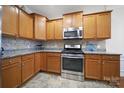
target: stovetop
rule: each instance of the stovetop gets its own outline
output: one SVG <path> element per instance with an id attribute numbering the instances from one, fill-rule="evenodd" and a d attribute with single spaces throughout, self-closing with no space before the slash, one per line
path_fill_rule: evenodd
<path id="1" fill-rule="evenodd" d="M 83 51 L 81 50 L 69 50 L 65 49 L 61 52 L 63 53 L 70 54 L 83 54 Z"/>

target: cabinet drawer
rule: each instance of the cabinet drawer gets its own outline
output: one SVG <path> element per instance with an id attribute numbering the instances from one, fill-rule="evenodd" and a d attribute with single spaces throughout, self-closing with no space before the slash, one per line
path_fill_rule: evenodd
<path id="1" fill-rule="evenodd" d="M 92 54 L 94 55 L 90 54 L 92 55 L 85 55 L 85 58 L 88 59 L 100 60 L 101 59 L 101 55 L 96 55 Z"/>
<path id="2" fill-rule="evenodd" d="M 55 56 L 59 57 L 60 55 L 60 53 L 47 53 L 47 56 Z"/>
<path id="3" fill-rule="evenodd" d="M 2 60 L 2 66 L 4 66 L 17 63 L 21 63 L 21 57 L 17 57 L 13 58 L 7 59 Z"/>
<path id="4" fill-rule="evenodd" d="M 10 59 L 3 59 L 2 62 L 2 66 L 5 66 L 10 64 Z"/>
<path id="5" fill-rule="evenodd" d="M 22 60 L 24 61 L 27 60 L 34 58 L 34 54 L 30 54 L 28 55 L 22 56 Z"/>
<path id="6" fill-rule="evenodd" d="M 114 60 L 112 61 L 116 60 L 119 61 L 120 60 L 120 56 L 114 55 L 105 55 L 101 57 L 103 58 L 101 59 L 106 60 Z"/>
<path id="7" fill-rule="evenodd" d="M 18 57 L 10 59 L 10 64 L 17 63 L 21 63 L 21 57 Z"/>

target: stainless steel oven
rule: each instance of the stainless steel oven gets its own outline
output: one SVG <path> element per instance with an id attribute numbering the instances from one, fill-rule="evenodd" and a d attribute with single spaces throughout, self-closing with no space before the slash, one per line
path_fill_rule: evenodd
<path id="1" fill-rule="evenodd" d="M 63 35 L 63 39 L 81 39 L 83 35 L 82 36 L 83 32 L 82 27 L 78 27 L 80 28 L 64 28 Z"/>
<path id="2" fill-rule="evenodd" d="M 62 70 L 61 68 L 62 73 L 62 77 L 63 77 L 76 80 L 83 81 L 84 79 L 83 80 L 84 76 L 83 78 L 84 74 L 84 59 L 83 54 L 62 54 L 61 56 L 62 62 L 61 66 Z"/>

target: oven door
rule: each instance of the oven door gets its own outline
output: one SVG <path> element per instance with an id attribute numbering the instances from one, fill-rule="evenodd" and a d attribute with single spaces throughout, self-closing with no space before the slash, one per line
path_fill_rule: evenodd
<path id="1" fill-rule="evenodd" d="M 77 74 L 79 71 L 79 73 L 83 73 L 83 69 L 84 65 L 83 67 L 84 64 L 83 63 L 84 59 L 83 61 L 83 56 L 77 57 L 79 56 L 74 55 L 76 56 L 62 56 L 62 72 L 66 73 Z"/>

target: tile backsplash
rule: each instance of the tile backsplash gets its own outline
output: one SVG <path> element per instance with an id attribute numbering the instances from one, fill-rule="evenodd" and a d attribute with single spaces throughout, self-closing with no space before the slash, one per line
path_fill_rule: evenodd
<path id="1" fill-rule="evenodd" d="M 105 51 L 106 49 L 106 44 L 105 40 L 99 41 L 93 41 L 77 40 L 61 40 L 57 41 L 59 40 L 55 41 L 37 41 L 24 39 L 14 38 L 3 36 L 2 39 L 2 47 L 6 50 L 12 50 L 27 49 L 34 49 L 38 48 L 51 49 L 62 49 L 64 48 L 64 44 L 80 44 L 82 45 L 82 49 L 88 51 Z M 42 47 L 40 46 L 36 46 L 38 45 L 42 45 Z"/>
<path id="2" fill-rule="evenodd" d="M 43 43 L 42 42 L 30 40 L 24 39 L 14 38 L 10 37 L 2 36 L 2 46 L 4 49 L 5 50 L 13 50 L 26 49 L 33 49 L 38 47 L 35 45 L 39 45 Z"/>
<path id="3" fill-rule="evenodd" d="M 106 51 L 106 44 L 105 40 L 99 41 L 89 41 L 75 40 L 63 40 L 61 41 L 50 41 L 44 42 L 42 47 L 46 48 L 47 49 L 63 49 L 65 43 L 66 44 L 81 44 L 82 45 L 82 49 L 88 51 Z"/>

